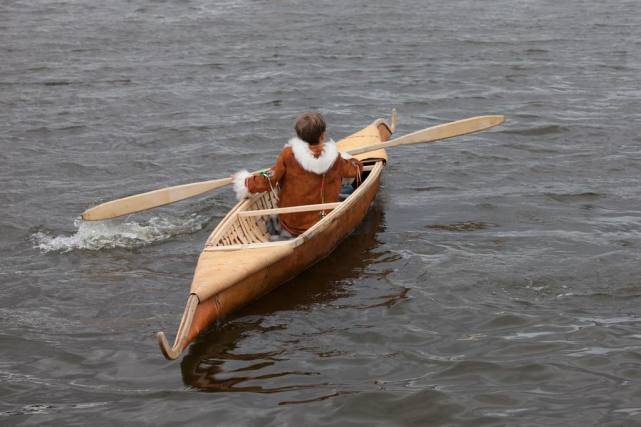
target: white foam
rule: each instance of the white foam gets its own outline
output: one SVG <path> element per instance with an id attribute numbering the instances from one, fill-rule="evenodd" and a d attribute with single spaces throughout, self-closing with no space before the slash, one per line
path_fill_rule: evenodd
<path id="1" fill-rule="evenodd" d="M 46 232 L 38 232 L 31 235 L 35 246 L 44 252 L 68 252 L 74 250 L 97 250 L 115 248 L 134 248 L 169 239 L 177 235 L 192 233 L 201 229 L 207 224 L 207 217 L 194 214 L 187 219 L 178 218 L 154 217 L 144 222 L 122 222 L 117 220 L 94 222 L 83 221 L 77 218 L 74 223 L 78 231 L 71 235 L 52 235 Z"/>

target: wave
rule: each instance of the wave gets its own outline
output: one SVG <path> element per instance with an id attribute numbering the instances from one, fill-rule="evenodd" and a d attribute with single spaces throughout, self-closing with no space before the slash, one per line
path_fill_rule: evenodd
<path id="1" fill-rule="evenodd" d="M 542 125 L 534 127 L 526 128 L 522 128 L 503 130 L 502 132 L 506 134 L 510 134 L 524 136 L 539 136 L 556 134 L 568 132 L 569 130 L 567 127 L 558 125 Z"/>
<path id="2" fill-rule="evenodd" d="M 34 246 L 44 252 L 68 252 L 74 250 L 97 250 L 119 248 L 135 248 L 166 240 L 178 235 L 190 234 L 200 230 L 208 224 L 211 218 L 207 216 L 197 214 L 193 214 L 187 219 L 183 218 L 153 217 L 143 222 L 122 222 L 115 220 L 109 221 L 91 222 L 78 219 L 74 221 L 76 232 L 70 235 L 55 235 L 51 232 L 41 231 L 32 234 L 31 238 Z"/>
<path id="3" fill-rule="evenodd" d="M 427 225 L 426 228 L 449 231 L 458 232 L 481 230 L 491 227 L 496 226 L 493 224 L 489 224 L 481 222 L 473 222 L 467 221 L 465 222 L 456 223 L 450 224 L 435 224 Z"/>

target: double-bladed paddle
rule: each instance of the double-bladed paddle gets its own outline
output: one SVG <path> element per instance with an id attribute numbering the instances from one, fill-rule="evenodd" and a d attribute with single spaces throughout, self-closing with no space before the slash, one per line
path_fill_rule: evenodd
<path id="1" fill-rule="evenodd" d="M 101 204 L 85 211 L 82 215 L 82 219 L 91 221 L 108 219 L 146 210 L 180 201 L 192 197 L 232 184 L 233 177 L 223 178 L 169 187 L 130 196 Z M 421 130 L 384 142 L 348 151 L 352 155 L 403 145 L 434 142 L 480 131 L 493 127 L 502 123 L 506 118 L 501 115 L 487 115 L 474 117 L 443 124 Z"/>

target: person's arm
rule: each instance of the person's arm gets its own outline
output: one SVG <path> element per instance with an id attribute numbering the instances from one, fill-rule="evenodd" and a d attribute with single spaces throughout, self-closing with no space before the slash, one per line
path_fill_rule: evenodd
<path id="1" fill-rule="evenodd" d="M 275 189 L 277 184 L 285 173 L 285 165 L 283 153 L 281 152 L 274 166 L 268 170 L 255 175 L 250 174 L 247 170 L 240 171 L 234 174 L 234 188 L 238 200 L 248 197 L 250 193 L 258 193 L 268 191 Z"/>
<path id="2" fill-rule="evenodd" d="M 358 160 L 345 153 L 340 153 L 340 154 L 337 160 L 340 162 L 340 172 L 342 177 L 347 178 L 351 178 L 359 176 L 363 168 L 362 163 Z"/>

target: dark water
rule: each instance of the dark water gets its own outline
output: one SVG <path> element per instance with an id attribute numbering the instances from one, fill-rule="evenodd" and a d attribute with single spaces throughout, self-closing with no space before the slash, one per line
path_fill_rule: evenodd
<path id="1" fill-rule="evenodd" d="M 401 2 L 203 1 L 4 1 L 0 12 L 0 424 L 119 425 L 125 422 L 156 424 L 389 426 L 394 425 L 600 425 L 641 425 L 641 218 L 639 181 L 641 153 L 641 15 L 638 1 L 405 1 Z M 176 332 L 196 258 L 209 232 L 234 202 L 226 189 L 192 201 L 103 224 L 82 224 L 76 219 L 85 208 L 103 201 L 168 185 L 226 176 L 237 169 L 267 166 L 290 134 L 295 115 L 314 108 L 326 114 L 332 136 L 340 139 L 394 108 L 399 108 L 399 135 L 439 123 L 480 114 L 505 113 L 509 121 L 497 130 L 435 144 L 394 149 L 376 205 L 363 224 L 331 257 L 202 336 L 177 363 L 162 359 L 152 335 L 154 331 Z"/>

